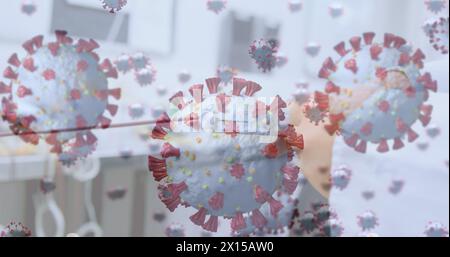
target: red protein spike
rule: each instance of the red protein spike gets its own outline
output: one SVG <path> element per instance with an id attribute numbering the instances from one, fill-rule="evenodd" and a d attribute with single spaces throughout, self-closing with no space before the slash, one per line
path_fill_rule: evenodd
<path id="1" fill-rule="evenodd" d="M 154 179 L 159 182 L 160 181 L 168 176 L 167 171 L 166 161 L 163 159 L 159 159 L 155 157 L 149 155 L 148 158 L 148 166 L 149 170 L 153 173 Z"/>
<path id="2" fill-rule="evenodd" d="M 345 138 L 344 137 L 344 142 L 349 146 L 353 148 L 355 148 L 359 138 L 360 137 L 356 134 L 352 134 L 352 136 Z"/>
<path id="3" fill-rule="evenodd" d="M 336 86 L 333 82 L 329 81 L 328 81 L 325 88 L 325 92 L 328 94 L 334 93 L 338 95 L 340 94 L 340 87 Z"/>
<path id="4" fill-rule="evenodd" d="M 110 127 L 111 123 L 111 119 L 109 119 L 105 117 L 102 114 L 100 117 L 99 115 L 98 121 L 101 127 L 101 128 L 105 129 L 109 127 Z"/>
<path id="5" fill-rule="evenodd" d="M 371 32 L 366 32 L 368 33 L 364 33 L 363 36 L 364 41 L 366 45 L 371 45 L 375 36 L 375 33 Z"/>
<path id="6" fill-rule="evenodd" d="M 396 37 L 394 34 L 389 33 L 385 33 L 384 38 L 384 47 L 389 48 L 390 48 Z"/>
<path id="7" fill-rule="evenodd" d="M 30 56 L 31 55 L 35 52 L 34 48 L 34 44 L 32 40 L 29 40 L 25 42 L 22 46 L 27 52 Z"/>
<path id="8" fill-rule="evenodd" d="M 264 216 L 258 209 L 254 209 L 252 212 L 251 219 L 252 224 L 257 228 L 261 228 L 265 227 L 268 221 L 267 220 Z"/>
<path id="9" fill-rule="evenodd" d="M 29 71 L 32 72 L 34 72 L 37 68 L 34 64 L 34 59 L 31 57 L 29 57 L 25 59 L 23 63 L 23 67 Z"/>
<path id="10" fill-rule="evenodd" d="M 171 120 L 167 113 L 165 112 L 160 115 L 160 116 L 156 121 L 156 126 L 162 127 L 165 128 L 170 129 Z"/>
<path id="11" fill-rule="evenodd" d="M 267 144 L 262 151 L 263 151 L 262 153 L 266 158 L 273 159 L 277 157 L 278 157 L 278 152 L 279 154 L 278 148 L 275 143 L 270 143 L 272 144 Z"/>
<path id="12" fill-rule="evenodd" d="M 260 203 L 261 204 L 265 203 L 269 198 L 270 196 L 261 186 L 257 185 L 256 185 L 254 189 L 254 195 L 256 202 Z"/>
<path id="13" fill-rule="evenodd" d="M 16 66 L 14 67 L 19 67 L 21 65 L 21 61 L 19 59 L 17 54 L 15 53 L 8 59 L 8 63 L 11 65 Z"/>
<path id="14" fill-rule="evenodd" d="M 49 49 L 53 56 L 56 56 L 58 53 L 58 49 L 59 51 L 60 45 L 57 43 L 49 43 L 47 46 L 48 50 Z"/>
<path id="15" fill-rule="evenodd" d="M 377 45 L 372 45 L 370 48 L 371 58 L 374 60 L 378 60 L 380 54 L 382 53 L 383 49 L 381 46 Z"/>
<path id="16" fill-rule="evenodd" d="M 355 148 L 356 151 L 362 153 L 366 153 L 367 146 L 367 142 L 363 140 L 360 141 L 360 142 Z"/>
<path id="17" fill-rule="evenodd" d="M 400 138 L 395 138 L 394 141 L 393 149 L 396 150 L 400 149 L 404 147 L 404 144 Z"/>
<path id="18" fill-rule="evenodd" d="M 241 230 L 246 228 L 246 225 L 245 220 L 242 213 L 241 212 L 237 212 L 233 218 L 232 217 L 231 223 L 231 227 L 233 231 L 236 231 Z"/>
<path id="19" fill-rule="evenodd" d="M 328 70 L 335 71 L 337 70 L 337 67 L 333 60 L 329 57 L 326 59 L 325 60 L 322 66 L 322 67 Z"/>
<path id="20" fill-rule="evenodd" d="M 38 49 L 42 47 L 43 46 L 43 42 L 44 38 L 42 35 L 39 35 L 34 37 L 33 36 L 32 41 L 36 49 Z"/>
<path id="21" fill-rule="evenodd" d="M 182 109 L 185 107 L 185 103 L 184 99 L 183 92 L 179 91 L 168 100 L 179 109 L 181 110 Z"/>
<path id="22" fill-rule="evenodd" d="M 423 115 L 419 115 L 419 119 L 424 127 L 428 125 L 430 122 L 431 121 L 431 117 L 429 116 Z"/>
<path id="23" fill-rule="evenodd" d="M 51 69 L 47 69 L 42 73 L 42 77 L 43 76 L 45 80 L 50 81 L 50 80 L 54 80 L 56 77 L 55 71 Z"/>
<path id="24" fill-rule="evenodd" d="M 233 93 L 231 93 L 235 96 L 240 96 L 241 92 L 247 85 L 247 81 L 243 79 L 235 78 L 233 78 Z"/>
<path id="25" fill-rule="evenodd" d="M 365 136 L 369 136 L 372 133 L 373 125 L 372 123 L 368 122 L 361 128 L 360 132 L 361 131 Z"/>
<path id="26" fill-rule="evenodd" d="M 207 210 L 203 207 L 199 209 L 197 213 L 191 216 L 190 215 L 190 220 L 195 224 L 201 226 L 205 223 L 206 214 Z"/>
<path id="27" fill-rule="evenodd" d="M 167 134 L 167 132 L 160 126 L 155 126 L 153 130 L 152 131 L 151 136 L 154 140 L 155 139 L 163 140 Z"/>
<path id="28" fill-rule="evenodd" d="M 79 60 L 81 61 L 78 61 L 77 66 L 77 71 L 79 72 L 83 72 L 87 70 L 88 66 L 88 65 L 87 61 L 83 60 Z"/>
<path id="29" fill-rule="evenodd" d="M 270 212 L 273 217 L 277 217 L 279 212 L 280 212 L 283 207 L 284 207 L 282 203 L 276 200 L 272 197 L 270 196 L 268 200 L 268 201 L 270 208 Z"/>
<path id="30" fill-rule="evenodd" d="M 238 163 L 236 163 L 232 165 L 230 173 L 231 175 L 232 176 L 240 180 L 245 173 L 245 171 L 243 165 Z"/>
<path id="31" fill-rule="evenodd" d="M 410 128 L 409 128 L 407 132 L 408 137 L 408 141 L 411 142 L 415 141 L 418 137 L 419 136 L 415 131 Z"/>
<path id="32" fill-rule="evenodd" d="M 0 94 L 6 94 L 11 93 L 12 87 L 7 85 L 0 81 Z"/>
<path id="33" fill-rule="evenodd" d="M 342 57 L 346 55 L 348 51 L 345 48 L 345 42 L 341 42 L 334 47 L 334 48 L 337 53 Z"/>
<path id="34" fill-rule="evenodd" d="M 394 47 L 398 49 L 405 45 L 407 42 L 404 38 L 397 36 L 396 36 L 394 40 Z"/>
<path id="35" fill-rule="evenodd" d="M 205 87 L 201 84 L 195 84 L 197 85 L 193 85 L 189 90 L 190 93 L 196 102 L 198 103 L 202 102 L 203 98 L 203 87 Z"/>
<path id="36" fill-rule="evenodd" d="M 223 208 L 224 198 L 224 194 L 220 192 L 216 192 L 208 201 L 209 206 L 214 210 L 219 210 Z"/>
<path id="37" fill-rule="evenodd" d="M 354 37 L 350 39 L 350 43 L 353 49 L 353 51 L 357 52 L 357 51 L 361 50 L 361 37 Z"/>
<path id="38" fill-rule="evenodd" d="M 216 101 L 218 111 L 224 113 L 226 112 L 226 108 L 229 103 L 231 100 L 231 98 L 225 94 L 223 93 L 222 93 L 218 95 L 217 94 Z"/>
<path id="39" fill-rule="evenodd" d="M 384 153 L 389 151 L 389 147 L 386 139 L 381 139 L 381 140 L 377 148 L 377 151 L 381 153 Z"/>
<path id="40" fill-rule="evenodd" d="M 162 146 L 161 152 L 160 153 L 162 157 L 166 159 L 172 157 L 180 158 L 180 149 L 177 148 L 168 143 L 164 143 Z"/>
<path id="41" fill-rule="evenodd" d="M 245 95 L 250 97 L 252 96 L 262 89 L 262 87 L 258 84 L 254 82 L 250 81 L 248 81 L 247 83 L 246 92 L 245 90 Z"/>
<path id="42" fill-rule="evenodd" d="M 381 111 L 385 113 L 387 113 L 389 111 L 390 107 L 390 105 L 388 101 L 384 100 L 382 101 L 380 101 L 379 105 L 378 103 L 378 107 L 380 110 Z"/>
<path id="43" fill-rule="evenodd" d="M 209 220 L 204 224 L 203 224 L 202 228 L 206 230 L 207 231 L 213 232 L 217 232 L 218 226 L 218 217 L 216 216 L 210 216 Z"/>
<path id="44" fill-rule="evenodd" d="M 357 73 L 358 69 L 358 67 L 355 59 L 350 59 L 346 61 L 344 65 L 345 68 L 351 71 L 355 74 Z"/>
<path id="45" fill-rule="evenodd" d="M 210 79 L 206 79 L 206 83 L 208 90 L 210 94 L 214 94 L 218 92 L 218 87 L 220 83 L 220 78 L 208 78 Z"/>
<path id="46" fill-rule="evenodd" d="M 28 88 L 24 86 L 19 86 L 17 90 L 17 96 L 21 98 L 31 95 L 32 95 L 32 93 L 31 89 Z"/>
<path id="47" fill-rule="evenodd" d="M 117 105 L 109 104 L 108 104 L 106 108 L 107 108 L 108 112 L 112 115 L 110 116 L 114 116 L 116 115 L 118 111 L 118 107 Z"/>

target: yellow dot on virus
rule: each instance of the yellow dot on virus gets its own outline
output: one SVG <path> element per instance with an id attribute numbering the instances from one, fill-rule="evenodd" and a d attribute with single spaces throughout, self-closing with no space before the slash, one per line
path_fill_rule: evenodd
<path id="1" fill-rule="evenodd" d="M 219 177 L 218 182 L 218 183 L 223 184 L 225 181 L 223 177 Z"/>
<path id="2" fill-rule="evenodd" d="M 190 152 L 188 151 L 184 151 L 184 154 L 186 158 L 189 158 L 190 154 Z"/>
<path id="3" fill-rule="evenodd" d="M 196 155 L 197 154 L 193 153 L 190 155 L 190 159 L 191 161 L 195 161 L 196 159 Z"/>
<path id="4" fill-rule="evenodd" d="M 199 145 L 200 144 L 202 143 L 202 138 L 200 137 L 196 137 L 196 141 Z"/>
<path id="5" fill-rule="evenodd" d="M 205 184 L 201 187 L 205 190 L 209 188 L 210 187 L 206 184 Z"/>
<path id="6" fill-rule="evenodd" d="M 242 150 L 241 149 L 241 148 L 240 144 L 236 144 L 235 146 L 235 150 L 238 151 Z"/>
<path id="7" fill-rule="evenodd" d="M 197 207 L 199 209 L 203 208 L 203 205 L 202 204 L 198 204 Z"/>
<path id="8" fill-rule="evenodd" d="M 253 182 L 253 178 L 254 177 L 250 176 L 248 178 L 247 176 L 247 180 L 249 183 Z"/>
<path id="9" fill-rule="evenodd" d="M 252 167 L 253 168 L 250 168 L 248 172 L 253 175 L 254 174 L 256 173 L 256 169 Z"/>
<path id="10" fill-rule="evenodd" d="M 220 137 L 221 136 L 217 133 L 213 133 L 212 136 L 214 139 L 219 139 Z"/>

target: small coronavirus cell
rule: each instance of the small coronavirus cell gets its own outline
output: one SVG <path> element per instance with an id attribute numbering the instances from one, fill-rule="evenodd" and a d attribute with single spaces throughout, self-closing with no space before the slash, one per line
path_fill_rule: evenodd
<path id="1" fill-rule="evenodd" d="M 178 75 L 178 79 L 180 83 L 186 83 L 190 81 L 192 76 L 190 72 L 189 71 L 184 69 L 185 70 L 181 70 Z"/>
<path id="2" fill-rule="evenodd" d="M 271 40 L 260 39 L 253 42 L 250 47 L 249 52 L 250 56 L 255 62 L 258 66 L 258 68 L 264 72 L 269 72 L 275 67 L 277 63 L 277 59 L 278 45 L 275 41 Z"/>
<path id="3" fill-rule="evenodd" d="M 297 222 L 299 226 L 300 231 L 302 235 L 311 233 L 319 227 L 316 217 L 314 213 L 309 211 L 306 211 L 298 217 L 298 221 Z"/>
<path id="4" fill-rule="evenodd" d="M 121 93 L 121 89 L 108 89 L 108 78 L 117 78 L 117 71 L 107 58 L 99 64 L 99 56 L 93 51 L 100 46 L 93 40 L 80 39 L 76 44 L 64 31 L 56 31 L 56 37 L 57 41 L 43 45 L 43 36 L 37 36 L 22 44 L 28 55 L 21 60 L 16 53 L 9 58 L 8 65 L 3 74 L 8 82 L 0 82 L 0 94 L 8 95 L 2 99 L 2 118 L 10 124 L 10 129 L 27 143 L 38 144 L 42 137 L 51 147 L 51 152 L 56 153 L 63 164 L 70 165 L 79 159 L 86 157 L 95 150 L 97 140 L 90 128 L 108 128 L 112 120 L 104 116 L 106 109 L 112 116 L 117 113 L 118 107 L 108 102 L 109 95 L 119 100 Z"/>
<path id="5" fill-rule="evenodd" d="M 52 179 L 45 177 L 40 180 L 40 189 L 42 193 L 47 194 L 51 193 L 52 192 L 56 189 L 56 185 L 54 181 Z"/>
<path id="6" fill-rule="evenodd" d="M 130 72 L 134 72 L 136 82 L 141 86 L 145 86 L 153 84 L 156 80 L 157 71 L 155 67 L 152 63 L 149 57 L 143 53 L 139 52 L 131 56 L 124 54 L 118 57 L 114 63 L 118 71 L 124 74 L 126 74 Z"/>
<path id="7" fill-rule="evenodd" d="M 109 199 L 115 201 L 115 200 L 119 200 L 124 198 L 128 190 L 126 188 L 122 187 L 116 187 L 107 191 L 107 195 Z"/>
<path id="8" fill-rule="evenodd" d="M 227 3 L 227 1 L 225 0 L 207 0 L 207 9 L 217 14 L 218 14 L 224 10 L 225 10 Z"/>
<path id="9" fill-rule="evenodd" d="M 442 224 L 438 222 L 429 222 L 426 227 L 425 232 L 424 232 L 427 237 L 448 237 L 449 235 L 448 229 Z"/>
<path id="10" fill-rule="evenodd" d="M 444 18 L 442 17 L 437 20 L 433 22 L 426 32 L 428 32 L 427 35 L 429 36 L 429 40 L 431 44 L 435 50 L 440 52 L 443 54 L 448 54 L 449 52 L 449 18 Z"/>
<path id="11" fill-rule="evenodd" d="M 0 237 L 30 237 L 32 233 L 31 230 L 24 225 L 20 222 L 16 222 L 12 221 L 0 232 Z"/>
<path id="12" fill-rule="evenodd" d="M 289 0 L 288 5 L 289 10 L 293 13 L 301 11 L 303 7 L 303 4 L 301 0 Z"/>
<path id="13" fill-rule="evenodd" d="M 185 237 L 185 229 L 183 225 L 178 223 L 173 223 L 166 227 L 165 233 L 167 237 Z"/>
<path id="14" fill-rule="evenodd" d="M 439 13 L 445 9 L 447 3 L 445 2 L 448 0 L 425 0 L 425 4 L 427 8 L 430 12 L 432 12 L 436 14 Z"/>
<path id="15" fill-rule="evenodd" d="M 388 189 L 390 193 L 394 195 L 398 195 L 403 189 L 405 182 L 402 180 L 397 179 L 392 181 L 391 184 Z"/>
<path id="16" fill-rule="evenodd" d="M 315 57 L 319 54 L 321 47 L 319 43 L 314 42 L 310 42 L 306 45 L 305 50 L 305 52 L 311 57 Z"/>
<path id="17" fill-rule="evenodd" d="M 334 218 L 331 218 L 327 220 L 321 228 L 322 231 L 325 236 L 334 237 L 340 237 L 342 236 L 344 232 L 344 228 L 342 224 L 338 219 Z"/>
<path id="18" fill-rule="evenodd" d="M 119 11 L 127 4 L 127 0 L 99 0 L 102 2 L 103 8 L 107 10 L 111 13 L 115 13 Z"/>
<path id="19" fill-rule="evenodd" d="M 370 190 L 366 190 L 361 193 L 363 198 L 368 201 L 372 200 L 375 196 L 375 192 Z"/>
<path id="20" fill-rule="evenodd" d="M 284 206 L 275 217 L 271 214 L 270 204 L 266 203 L 260 208 L 260 212 L 256 215 L 263 215 L 260 217 L 254 217 L 255 213 L 245 218 L 246 222 L 246 228 L 238 231 L 234 231 L 233 236 L 246 236 L 253 235 L 257 236 L 276 235 L 283 232 L 292 225 L 293 214 L 297 204 L 297 201 L 288 194 L 283 192 L 278 192 L 274 195 L 274 199 L 280 202 Z M 259 228 L 252 224 L 254 219 L 264 219 L 264 222 L 259 222 Z M 299 169 L 296 167 L 288 167 L 294 169 Z"/>
<path id="21" fill-rule="evenodd" d="M 130 105 L 128 108 L 128 112 L 129 116 L 133 119 L 138 119 L 145 115 L 145 108 L 142 104 L 138 103 L 137 103 Z"/>
<path id="22" fill-rule="evenodd" d="M 335 3 L 331 3 L 328 8 L 329 8 L 329 13 L 332 18 L 338 18 L 342 16 L 344 12 L 344 8 L 342 4 L 338 2 L 333 2 Z"/>
<path id="23" fill-rule="evenodd" d="M 357 219 L 358 224 L 363 231 L 368 231 L 373 229 L 379 225 L 378 223 L 378 219 L 373 211 L 365 211 L 365 212 L 358 216 Z"/>
<path id="24" fill-rule="evenodd" d="M 236 69 L 230 67 L 224 66 L 219 66 L 216 72 L 216 76 L 220 79 L 220 83 L 225 86 L 230 84 L 232 82 L 233 78 L 237 76 L 238 73 Z"/>
<path id="25" fill-rule="evenodd" d="M 332 186 L 340 190 L 344 190 L 348 185 L 351 179 L 352 173 L 352 171 L 348 166 L 344 165 L 340 165 L 337 169 L 333 169 L 331 172 L 331 182 Z"/>
<path id="26" fill-rule="evenodd" d="M 232 231 L 246 229 L 245 216 L 252 214 L 251 223 L 256 227 L 260 227 L 267 222 L 259 210 L 263 204 L 268 203 L 272 217 L 276 216 L 283 207 L 282 203 L 273 197 L 274 193 L 281 191 L 292 194 L 297 186 L 299 169 L 290 167 L 289 162 L 292 158 L 295 150 L 303 149 L 303 138 L 291 124 L 281 129 L 278 122 L 285 119 L 283 109 L 288 106 L 279 96 L 270 98 L 257 98 L 253 95 L 260 90 L 261 86 L 255 82 L 234 78 L 231 93 L 227 93 L 220 85 L 220 78 L 211 78 L 206 80 L 207 95 L 204 84 L 195 84 L 188 90 L 192 98 L 185 97 L 184 93 L 180 91 L 170 98 L 171 108 L 159 118 L 152 132 L 152 138 L 163 141 L 160 154 L 148 157 L 149 168 L 159 185 L 159 197 L 171 212 L 180 205 L 195 207 L 199 211 L 190 217 L 191 221 L 208 231 L 217 232 L 218 217 L 230 218 Z M 208 221 L 205 220 L 207 215 L 211 216 Z"/>
<path id="27" fill-rule="evenodd" d="M 396 150 L 404 147 L 403 138 L 407 136 L 408 141 L 412 142 L 419 136 L 411 127 L 418 119 L 425 127 L 430 122 L 433 106 L 424 103 L 428 100 L 429 91 L 437 91 L 437 82 L 432 79 L 430 73 L 421 73 L 425 56 L 419 48 L 413 53 L 411 47 L 406 45 L 406 39 L 387 33 L 382 44 L 374 43 L 375 33 L 366 33 L 361 37 L 354 37 L 350 39 L 351 49 L 346 48 L 345 42 L 340 43 L 334 48 L 340 57 L 336 60 L 330 58 L 326 59 L 319 73 L 319 77 L 327 80 L 325 90 L 329 98 L 329 124 L 325 125 L 325 129 L 331 134 L 338 132 L 342 135 L 346 144 L 361 153 L 367 152 L 367 142 L 378 144 L 377 151 L 383 153 L 390 150 L 388 140 L 393 140 L 392 148 Z"/>
<path id="28" fill-rule="evenodd" d="M 34 14 L 36 12 L 37 8 L 37 7 L 35 3 L 33 0 L 26 0 L 22 1 L 21 9 L 22 13 L 23 13 L 30 16 Z"/>

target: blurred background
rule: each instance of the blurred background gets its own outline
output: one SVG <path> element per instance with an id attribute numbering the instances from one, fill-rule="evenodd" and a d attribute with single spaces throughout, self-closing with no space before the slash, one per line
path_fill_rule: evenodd
<path id="1" fill-rule="evenodd" d="M 288 99 L 292 96 L 298 83 L 308 83 L 311 89 L 322 88 L 324 82 L 317 79 L 317 73 L 324 59 L 332 54 L 334 46 L 339 42 L 368 31 L 376 32 L 380 41 L 386 32 L 402 36 L 427 55 L 425 68 L 439 82 L 439 91 L 429 99 L 435 108 L 432 123 L 440 132 L 437 137 L 429 137 L 424 129 L 417 128 L 425 148 L 409 143 L 403 151 L 381 155 L 373 151 L 361 156 L 345 148 L 338 139 L 334 151 L 333 164 L 337 166 L 344 163 L 352 167 L 353 175 L 347 190 L 332 190 L 329 203 L 338 213 L 345 227 L 344 236 L 355 236 L 361 232 L 356 220 L 356 216 L 367 210 L 373 210 L 378 216 L 380 225 L 375 232 L 384 236 L 422 236 L 428 221 L 437 221 L 448 227 L 449 218 L 448 139 L 449 132 L 448 55 L 443 55 L 431 48 L 422 27 L 427 19 L 439 16 L 429 11 L 422 0 L 350 0 L 328 1 L 304 0 L 301 12 L 291 12 L 287 0 L 228 0 L 226 9 L 219 14 L 209 11 L 204 0 L 129 0 L 125 8 L 115 15 L 109 13 L 102 8 L 100 0 L 34 0 L 37 8 L 33 16 L 21 12 L 22 0 L 0 0 L 0 70 L 6 69 L 8 57 L 15 51 L 23 55 L 22 43 L 38 34 L 46 35 L 48 41 L 56 29 L 67 30 L 72 37 L 92 38 L 100 43 L 99 55 L 113 60 L 124 54 L 143 52 L 149 57 L 157 70 L 156 80 L 151 86 L 141 87 L 130 73 L 110 83 L 112 87 L 121 86 L 123 93 L 118 114 L 113 123 L 149 120 L 167 104 L 167 99 L 175 92 L 215 75 L 218 67 L 224 64 L 237 69 L 239 76 L 258 82 L 264 87 L 260 95 L 268 96 L 278 94 Z M 89 166 L 96 175 L 91 182 L 86 182 L 73 170 L 64 170 L 49 153 L 44 144 L 32 148 L 15 137 L 0 137 L 0 224 L 6 225 L 12 220 L 24 222 L 33 232 L 49 236 L 77 232 L 83 224 L 94 223 L 99 226 L 87 226 L 94 231 L 86 234 L 110 236 L 164 236 L 166 228 L 174 222 L 182 223 L 186 235 L 203 236 L 202 232 L 191 224 L 188 218 L 195 211 L 183 208 L 170 215 L 157 196 L 156 184 L 151 177 L 146 166 L 146 158 L 153 145 L 147 140 L 148 126 L 138 126 L 125 128 L 96 131 L 99 141 L 97 150 L 89 161 Z M 257 38 L 277 38 L 280 43 L 280 51 L 289 59 L 287 64 L 266 74 L 261 73 L 248 55 L 248 47 Z M 45 177 L 54 177 L 56 190 L 51 197 L 41 195 L 40 180 Z M 127 108 L 135 103 L 144 106 L 145 114 L 137 120 L 130 119 Z M 395 196 L 389 193 L 388 189 L 393 180 L 402 180 L 405 184 L 403 191 Z M 117 188 L 126 188 L 126 194 L 118 200 L 111 200 L 107 192 Z M 306 46 L 319 46 L 320 50 L 315 58 L 305 51 Z M 330 14 L 330 5 L 342 10 L 342 16 L 333 18 Z M 9 131 L 6 122 L 0 122 L 0 131 Z M 180 74 L 191 76 L 188 82 L 180 81 Z M 371 191 L 375 197 L 368 199 L 361 195 Z M 229 235 L 229 230 L 223 229 L 217 235 Z M 439 13 L 448 17 L 448 2 L 445 11 Z"/>

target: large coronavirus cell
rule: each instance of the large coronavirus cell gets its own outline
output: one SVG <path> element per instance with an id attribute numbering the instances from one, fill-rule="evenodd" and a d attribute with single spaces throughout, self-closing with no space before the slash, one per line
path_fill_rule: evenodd
<path id="1" fill-rule="evenodd" d="M 264 203 L 268 203 L 272 215 L 276 216 L 283 207 L 282 203 L 274 198 L 273 194 L 281 190 L 289 193 L 293 193 L 298 183 L 297 179 L 299 170 L 290 168 L 287 163 L 293 156 L 294 150 L 303 148 L 303 139 L 291 124 L 279 130 L 279 122 L 285 118 L 283 110 L 287 105 L 280 97 L 266 98 L 257 98 L 253 95 L 260 90 L 261 86 L 254 82 L 234 78 L 231 93 L 226 93 L 220 85 L 220 78 L 211 78 L 206 80 L 206 87 L 200 83 L 189 88 L 190 99 L 180 91 L 170 99 L 171 109 L 159 118 L 152 133 L 152 138 L 164 141 L 159 156 L 148 156 L 149 168 L 156 180 L 161 182 L 159 186 L 159 197 L 171 212 L 180 204 L 198 209 L 197 213 L 190 217 L 191 221 L 209 231 L 216 232 L 218 224 L 218 217 L 230 218 L 232 231 L 246 228 L 245 217 L 252 214 L 252 225 L 259 227 L 267 221 L 259 210 Z M 209 221 L 204 221 L 209 214 Z M 206 89 L 210 92 L 206 94 Z"/>
<path id="2" fill-rule="evenodd" d="M 418 119 L 425 126 L 431 121 L 432 105 L 425 104 L 429 95 L 429 91 L 437 91 L 437 82 L 432 79 L 430 74 L 421 72 L 425 56 L 421 50 L 412 51 L 411 47 L 406 44 L 406 40 L 393 34 L 385 34 L 383 44 L 374 43 L 375 33 L 366 33 L 361 37 L 354 37 L 350 39 L 351 48 L 346 48 L 345 42 L 340 43 L 334 48 L 340 57 L 335 60 L 331 58 L 326 59 L 319 73 L 319 77 L 328 80 L 325 90 L 329 97 L 329 123 L 325 127 L 330 134 L 337 132 L 341 133 L 346 143 L 357 151 L 363 153 L 367 151 L 367 142 L 378 144 L 377 151 L 382 152 L 389 152 L 388 140 L 393 140 L 393 150 L 399 149 L 404 146 L 403 139 L 406 135 L 410 143 L 419 136 L 411 127 Z M 327 102 L 322 99 L 322 104 Z"/>
<path id="3" fill-rule="evenodd" d="M 97 139 L 89 128 L 107 128 L 112 121 L 103 115 L 107 109 L 111 115 L 115 115 L 118 109 L 116 105 L 109 104 L 108 97 L 120 98 L 121 89 L 108 89 L 108 78 L 117 78 L 117 72 L 109 60 L 99 63 L 99 56 L 93 51 L 100 46 L 94 41 L 81 39 L 76 43 L 62 31 L 56 31 L 56 41 L 43 45 L 43 36 L 36 36 L 22 45 L 28 54 L 21 60 L 16 53 L 10 57 L 8 63 L 10 64 L 3 73 L 8 82 L 0 82 L 0 94 L 8 95 L 2 98 L 2 118 L 10 124 L 10 129 L 27 143 L 38 144 L 42 137 L 51 147 L 51 152 L 58 154 L 60 160 L 63 164 L 72 165 L 76 160 L 88 156 L 95 148 Z"/>

